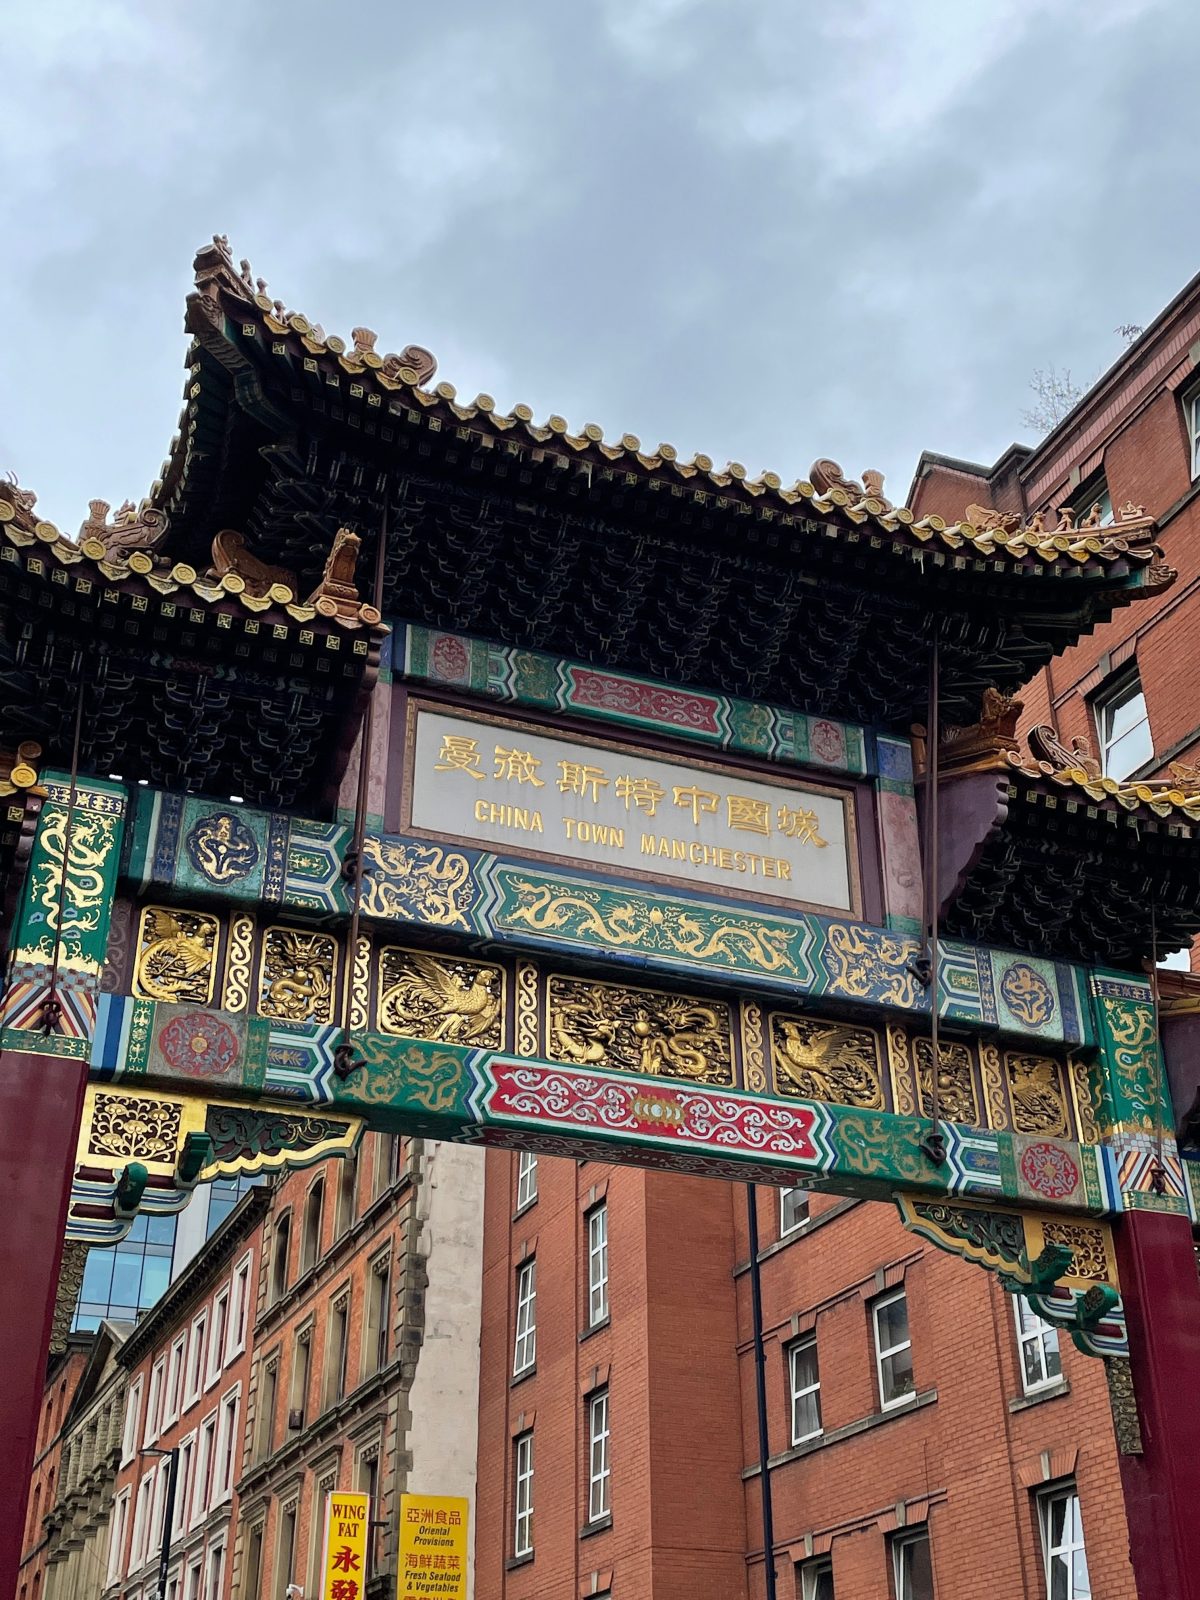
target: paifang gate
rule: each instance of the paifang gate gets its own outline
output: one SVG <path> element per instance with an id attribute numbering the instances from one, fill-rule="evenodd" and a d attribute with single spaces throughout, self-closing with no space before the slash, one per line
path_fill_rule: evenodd
<path id="1" fill-rule="evenodd" d="M 12 1328 L 7 1437 L 30 1447 L 63 1233 L 72 1247 L 117 1240 L 139 1210 L 178 1210 L 199 1180 L 346 1154 L 367 1127 L 893 1200 L 915 1233 L 988 1269 L 1108 1366 L 1140 1581 L 1194 1593 L 1200 1426 L 1167 1402 L 1195 1359 L 1200 1306 L 1190 1237 L 1200 1189 L 1172 1137 L 1151 958 L 1200 931 L 1200 780 L 1119 787 L 1044 727 L 1017 738 L 1019 684 L 1085 629 L 1171 583 L 1147 518 L 1130 506 L 1112 527 L 920 520 L 823 460 L 795 485 L 659 447 L 457 398 L 421 348 L 380 356 L 369 330 L 355 329 L 353 349 L 256 291 L 219 239 L 197 256 L 184 420 L 162 477 L 140 508 L 94 506 L 76 542 L 41 520 L 27 491 L 0 491 L 9 955 L 0 1031 L 0 1177 L 30 1226 L 7 1231 L 6 1272 L 37 1315 Z M 23 1494 L 28 1454 L 11 1468 L 10 1505 Z"/>

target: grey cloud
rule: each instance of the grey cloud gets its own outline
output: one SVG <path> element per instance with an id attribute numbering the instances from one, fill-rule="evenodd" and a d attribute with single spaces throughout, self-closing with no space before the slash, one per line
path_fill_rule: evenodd
<path id="1" fill-rule="evenodd" d="M 0 357 L 0 462 L 40 492 L 43 513 L 73 529 L 89 496 L 140 495 L 155 475 L 178 412 L 183 383 L 180 320 L 192 251 L 212 230 L 226 231 L 285 302 L 344 334 L 357 322 L 377 328 L 383 349 L 426 343 L 459 390 L 562 415 L 796 477 L 824 453 L 855 471 L 878 465 L 900 493 L 923 446 L 989 460 L 1017 435 L 1030 370 L 1050 362 L 1095 374 L 1117 354 L 1116 323 L 1148 320 L 1200 265 L 1190 106 L 1200 60 L 1200 15 L 1188 0 L 1000 0 L 981 8 L 946 0 L 843 0 L 836 8 L 788 0 L 599 0 L 592 6 L 372 0 L 259 4 L 228 15 L 137 0 L 44 0 L 11 16 L 0 183 L 9 199 Z"/>

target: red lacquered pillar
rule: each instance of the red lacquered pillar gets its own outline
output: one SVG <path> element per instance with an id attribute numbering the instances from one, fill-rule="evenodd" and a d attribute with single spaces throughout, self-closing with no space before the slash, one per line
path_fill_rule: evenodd
<path id="1" fill-rule="evenodd" d="M 1140 1600 L 1200 1600 L 1200 1284 L 1189 1221 L 1178 1215 L 1138 1211 L 1127 1213 L 1114 1228 L 1121 1287 L 1128 1320 L 1132 1371 L 1143 1453 L 1119 1456 L 1134 1572 Z"/>
<path id="2" fill-rule="evenodd" d="M 0 1051 L 0 1569 L 0 1598 L 15 1596 L 25 1525 L 27 1500 L 41 1406 L 44 1377 L 87 1074 L 87 1062 L 57 1057 Z"/>

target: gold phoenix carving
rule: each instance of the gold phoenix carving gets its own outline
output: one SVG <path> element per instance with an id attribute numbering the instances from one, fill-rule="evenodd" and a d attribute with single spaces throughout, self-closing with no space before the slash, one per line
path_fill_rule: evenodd
<path id="1" fill-rule="evenodd" d="M 622 987 L 581 979 L 550 976 L 547 985 L 547 1054 L 551 1059 L 728 1086 L 734 1082 L 729 1006 L 678 994 Z"/>
<path id="2" fill-rule="evenodd" d="M 258 1007 L 260 1014 L 290 1022 L 307 1021 L 326 1022 L 331 1019 L 338 950 L 337 942 L 331 935 L 274 926 L 265 930 L 259 964 Z"/>
<path id="3" fill-rule="evenodd" d="M 503 1031 L 504 979 L 501 968 L 457 957 L 435 957 L 424 952 L 388 946 L 381 951 L 378 1023 L 385 1032 L 423 1040 L 501 1048 Z"/>
<path id="4" fill-rule="evenodd" d="M 1005 1053 L 1004 1059 L 1015 1127 L 1020 1133 L 1044 1134 L 1062 1137 L 1069 1136 L 1071 1130 L 1060 1064 L 1052 1059 L 1011 1051 Z"/>
<path id="5" fill-rule="evenodd" d="M 141 912 L 134 969 L 133 990 L 137 996 L 163 1002 L 207 1004 L 212 999 L 219 928 L 218 918 L 204 913 L 146 905 Z"/>
<path id="6" fill-rule="evenodd" d="M 944 1120 L 979 1126 L 979 1116 L 973 1077 L 971 1052 L 959 1042 L 938 1040 L 938 1079 L 939 1113 Z M 923 1116 L 932 1116 L 932 1044 L 929 1039 L 917 1038 L 912 1046 Z"/>
<path id="7" fill-rule="evenodd" d="M 781 1094 L 875 1110 L 883 1109 L 885 1104 L 880 1072 L 878 1039 L 873 1030 L 801 1017 L 777 1015 L 771 1016 L 771 1047 L 776 1089 Z"/>

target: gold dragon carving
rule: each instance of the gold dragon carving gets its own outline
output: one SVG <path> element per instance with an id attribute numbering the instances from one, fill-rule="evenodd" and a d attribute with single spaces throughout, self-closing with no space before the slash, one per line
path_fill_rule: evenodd
<path id="1" fill-rule="evenodd" d="M 73 817 L 66 871 L 65 913 L 62 931 L 90 931 L 99 927 L 100 911 L 106 892 L 104 867 L 114 845 L 116 817 L 76 811 Z M 62 808 L 44 811 L 38 842 L 48 857 L 35 868 L 34 896 L 44 913 L 44 924 L 51 934 L 58 929 L 60 886 L 66 842 L 67 812 Z"/>
<path id="2" fill-rule="evenodd" d="M 265 930 L 259 969 L 258 1008 L 260 1014 L 291 1022 L 309 1021 L 328 1022 L 332 1015 L 333 991 L 338 949 L 335 939 L 328 934 L 277 927 Z"/>
<path id="3" fill-rule="evenodd" d="M 504 985 L 503 974 L 500 968 L 460 958 L 435 957 L 424 952 L 385 946 L 380 957 L 381 986 L 377 1020 L 385 1032 L 430 1041 L 499 1048 L 502 1044 Z"/>
<path id="4" fill-rule="evenodd" d="M 885 1104 L 879 1066 L 878 1037 L 868 1029 L 798 1017 L 776 1015 L 771 1018 L 771 1044 L 776 1087 L 781 1094 L 875 1110 L 883 1109 Z"/>
<path id="5" fill-rule="evenodd" d="M 730 1014 L 727 1005 L 677 994 L 622 987 L 580 979 L 550 976 L 547 986 L 547 1054 L 554 1060 L 731 1087 L 733 1076 Z"/>
<path id="6" fill-rule="evenodd" d="M 215 917 L 204 913 L 146 905 L 141 914 L 133 979 L 133 992 L 139 996 L 161 1002 L 207 1004 L 212 998 L 220 922 Z"/>
<path id="7" fill-rule="evenodd" d="M 940 1116 L 943 1120 L 978 1126 L 979 1116 L 973 1076 L 971 1053 L 966 1046 L 958 1042 L 939 1040 L 938 1055 L 938 1090 Z M 918 1038 L 911 1044 L 916 1068 L 922 1114 L 931 1117 L 933 1109 L 931 1073 L 932 1061 L 932 1045 L 930 1039 Z"/>

